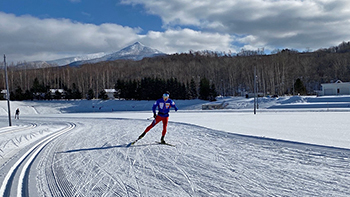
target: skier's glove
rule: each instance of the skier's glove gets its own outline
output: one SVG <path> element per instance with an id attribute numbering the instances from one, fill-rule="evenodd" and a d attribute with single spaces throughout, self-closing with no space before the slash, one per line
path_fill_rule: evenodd
<path id="1" fill-rule="evenodd" d="M 175 110 L 175 112 L 179 109 L 176 107 Z"/>
<path id="2" fill-rule="evenodd" d="M 155 119 L 157 115 L 156 114 L 155 112 L 153 115 L 153 116 Z"/>

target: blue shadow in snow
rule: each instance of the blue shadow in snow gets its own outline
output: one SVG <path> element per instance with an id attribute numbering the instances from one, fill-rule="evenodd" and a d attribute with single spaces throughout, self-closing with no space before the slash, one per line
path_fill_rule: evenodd
<path id="1" fill-rule="evenodd" d="M 80 149 L 70 150 L 59 152 L 56 153 L 70 153 L 79 152 L 88 151 L 103 150 L 117 148 L 126 148 L 139 147 L 144 146 L 159 145 L 156 143 L 143 144 L 131 145 L 131 143 L 119 145 L 112 146 L 108 146 L 106 142 L 104 145 L 100 147 L 88 148 Z"/>

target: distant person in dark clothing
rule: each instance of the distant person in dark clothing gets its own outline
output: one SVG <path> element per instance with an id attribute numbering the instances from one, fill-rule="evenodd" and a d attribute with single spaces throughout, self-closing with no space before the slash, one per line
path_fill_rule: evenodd
<path id="1" fill-rule="evenodd" d="M 20 112 L 19 108 L 17 108 L 15 114 L 15 119 L 19 119 L 19 116 Z"/>

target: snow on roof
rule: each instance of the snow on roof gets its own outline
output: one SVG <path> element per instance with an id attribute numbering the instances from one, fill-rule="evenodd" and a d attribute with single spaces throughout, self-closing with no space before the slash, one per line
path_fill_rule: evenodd
<path id="1" fill-rule="evenodd" d="M 65 92 L 64 91 L 63 89 L 50 89 L 51 94 L 52 93 L 55 93 L 57 91 L 61 93 Z"/>
<path id="2" fill-rule="evenodd" d="M 114 89 L 104 89 L 106 93 L 113 93 L 117 91 Z"/>
<path id="3" fill-rule="evenodd" d="M 331 83 L 322 83 L 321 86 L 325 85 L 338 84 L 350 84 L 350 82 L 343 82 L 340 80 L 335 81 L 337 82 Z"/>

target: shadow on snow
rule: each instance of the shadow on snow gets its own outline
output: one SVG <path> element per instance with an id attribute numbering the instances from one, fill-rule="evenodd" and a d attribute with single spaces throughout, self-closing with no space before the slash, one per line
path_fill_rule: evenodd
<path id="1" fill-rule="evenodd" d="M 117 148 L 125 148 L 140 147 L 145 146 L 160 145 L 157 143 L 153 143 L 141 144 L 131 145 L 131 143 L 119 145 L 111 146 L 107 144 L 109 143 L 105 143 L 103 146 L 99 147 L 88 148 L 80 149 L 70 150 L 59 152 L 56 153 L 70 153 L 79 152 L 88 151 L 101 150 Z"/>

